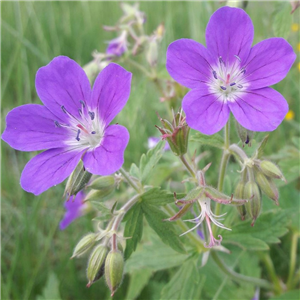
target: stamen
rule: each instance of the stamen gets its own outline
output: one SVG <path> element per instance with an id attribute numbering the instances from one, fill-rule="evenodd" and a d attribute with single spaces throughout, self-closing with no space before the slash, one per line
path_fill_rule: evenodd
<path id="1" fill-rule="evenodd" d="M 80 109 L 78 109 L 78 111 L 81 117 L 82 117 L 82 110 Z"/>
<path id="2" fill-rule="evenodd" d="M 80 140 L 79 136 L 81 131 L 78 129 L 76 139 L 77 141 L 81 141 Z"/>
<path id="3" fill-rule="evenodd" d="M 240 73 L 243 74 L 247 73 L 246 72 L 246 69 L 242 68 Z"/>
<path id="4" fill-rule="evenodd" d="M 236 83 L 234 82 L 229 85 L 232 86 L 236 85 Z"/>
<path id="5" fill-rule="evenodd" d="M 219 87 L 223 90 L 226 90 L 226 87 L 222 86 Z"/>
<path id="6" fill-rule="evenodd" d="M 81 105 L 82 103 L 83 108 L 85 108 L 85 104 L 83 100 L 80 100 Z"/>
<path id="7" fill-rule="evenodd" d="M 96 131 L 92 131 L 91 134 L 96 134 Z"/>
<path id="8" fill-rule="evenodd" d="M 215 79 L 218 79 L 216 71 L 213 71 L 213 75 Z"/>
<path id="9" fill-rule="evenodd" d="M 238 57 L 240 56 L 234 55 L 237 59 L 241 62 L 241 59 Z"/>
<path id="10" fill-rule="evenodd" d="M 92 121 L 93 119 L 94 121 L 95 114 L 96 113 L 92 112 L 89 111 L 88 113 Z"/>
<path id="11" fill-rule="evenodd" d="M 237 86 L 238 88 L 242 88 L 244 87 L 240 84 L 238 84 Z"/>
<path id="12" fill-rule="evenodd" d="M 59 122 L 55 120 L 54 122 L 56 127 L 61 127 L 60 123 Z"/>
<path id="13" fill-rule="evenodd" d="M 64 106 L 61 106 L 62 111 L 67 114 L 67 111 Z"/>
<path id="14" fill-rule="evenodd" d="M 225 63 L 224 62 L 221 56 L 219 58 L 219 62 L 221 63 Z"/>
<path id="15" fill-rule="evenodd" d="M 88 132 L 81 124 L 77 124 L 77 127 L 84 131 L 84 132 L 88 134 Z"/>

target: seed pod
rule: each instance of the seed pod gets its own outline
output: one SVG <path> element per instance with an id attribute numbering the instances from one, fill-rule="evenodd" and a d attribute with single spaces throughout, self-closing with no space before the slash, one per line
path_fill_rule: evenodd
<path id="1" fill-rule="evenodd" d="M 119 286 L 121 282 L 123 277 L 123 273 L 124 261 L 123 256 L 121 252 L 117 250 L 115 251 L 113 251 L 113 250 L 109 252 L 105 261 L 105 277 L 107 284 L 111 291 L 111 295 L 112 297 Z"/>
<path id="2" fill-rule="evenodd" d="M 67 182 L 65 190 L 65 193 L 69 196 L 75 195 L 87 185 L 92 176 L 92 174 L 86 171 L 83 165 L 83 161 L 80 161 L 70 176 Z"/>
<path id="3" fill-rule="evenodd" d="M 85 201 L 98 201 L 109 195 L 113 190 L 114 189 L 104 189 L 102 190 L 91 190 L 86 196 L 84 200 Z"/>
<path id="4" fill-rule="evenodd" d="M 269 161 L 264 160 L 260 162 L 259 165 L 260 168 L 265 175 L 269 177 L 274 178 L 280 179 L 286 182 L 286 180 L 283 175 L 279 168 L 273 163 Z"/>
<path id="5" fill-rule="evenodd" d="M 259 171 L 255 171 L 255 179 L 260 188 L 266 195 L 266 196 L 274 201 L 276 205 L 279 205 L 278 200 L 279 195 L 278 190 L 276 186 L 272 180 L 266 177 L 263 173 Z"/>
<path id="6" fill-rule="evenodd" d="M 241 199 L 244 195 L 244 187 L 245 185 L 243 181 L 240 181 L 236 187 L 235 190 L 234 194 L 235 198 Z M 245 205 L 236 206 L 236 207 L 240 215 L 242 220 L 245 220 L 246 213 L 246 209 Z"/>
<path id="7" fill-rule="evenodd" d="M 148 62 L 151 67 L 155 67 L 157 65 L 158 53 L 158 43 L 156 38 L 154 36 L 149 42 L 148 46 L 148 50 L 146 54 L 146 58 Z"/>
<path id="8" fill-rule="evenodd" d="M 86 235 L 77 243 L 77 244 L 73 252 L 73 254 L 71 258 L 78 257 L 82 255 L 92 248 L 94 245 L 96 241 L 96 236 L 98 236 L 94 233 L 90 233 Z"/>
<path id="9" fill-rule="evenodd" d="M 89 287 L 89 286 L 97 280 L 101 278 L 104 273 L 105 260 L 107 256 L 108 252 L 108 247 L 105 246 L 101 244 L 95 247 L 91 254 L 88 262 L 87 273 L 87 277 L 89 281 L 87 286 Z"/>
<path id="10" fill-rule="evenodd" d="M 244 198 L 249 199 L 248 203 L 245 204 L 246 209 L 252 220 L 251 226 L 254 226 L 254 224 L 261 211 L 261 203 L 262 205 L 261 199 L 261 195 L 260 190 L 257 184 L 253 181 L 250 181 L 246 183 L 244 190 Z"/>

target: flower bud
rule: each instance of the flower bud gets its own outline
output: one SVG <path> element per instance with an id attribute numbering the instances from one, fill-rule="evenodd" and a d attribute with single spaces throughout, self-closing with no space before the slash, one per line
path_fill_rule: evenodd
<path id="1" fill-rule="evenodd" d="M 108 252 L 108 247 L 105 246 L 101 244 L 97 246 L 96 246 L 91 254 L 88 262 L 87 273 L 87 277 L 89 281 L 87 286 L 89 287 L 94 282 L 102 277 L 104 273 L 105 262 Z"/>
<path id="2" fill-rule="evenodd" d="M 261 195 L 260 190 L 257 184 L 253 181 L 250 181 L 246 183 L 244 190 L 244 198 L 249 199 L 249 200 L 245 205 L 247 212 L 250 216 L 252 220 L 251 226 L 254 226 L 254 224 L 261 211 Z"/>
<path id="3" fill-rule="evenodd" d="M 65 193 L 69 196 L 75 195 L 87 185 L 92 176 L 92 174 L 86 171 L 83 165 L 83 161 L 80 161 L 70 176 L 67 182 L 65 190 Z"/>
<path id="4" fill-rule="evenodd" d="M 286 182 L 286 180 L 283 175 L 279 168 L 273 163 L 269 161 L 263 160 L 264 161 L 260 161 L 259 166 L 262 171 L 265 175 L 269 177 L 274 178 L 280 179 Z"/>
<path id="5" fill-rule="evenodd" d="M 86 196 L 84 200 L 84 202 L 89 201 L 97 201 L 102 200 L 104 197 L 108 196 L 114 189 L 112 188 L 114 187 L 100 190 L 91 190 Z"/>
<path id="6" fill-rule="evenodd" d="M 115 178 L 112 176 L 102 176 L 98 178 L 91 182 L 88 186 L 89 187 L 95 190 L 100 190 L 109 188 L 113 187 L 114 189 L 115 182 Z"/>
<path id="7" fill-rule="evenodd" d="M 188 138 L 190 129 L 186 123 L 185 118 L 182 113 L 183 112 L 178 112 L 174 117 L 172 123 L 172 124 L 166 120 L 162 119 L 160 119 L 161 122 L 163 126 L 163 128 L 156 126 L 161 133 L 163 133 L 162 138 L 167 140 L 170 147 L 174 154 L 178 156 L 184 155 L 187 151 L 188 145 Z"/>
<path id="8" fill-rule="evenodd" d="M 261 190 L 265 193 L 267 197 L 273 200 L 274 200 L 276 205 L 279 205 L 278 201 L 279 193 L 278 195 L 278 190 L 276 186 L 273 181 L 265 176 L 262 172 L 256 171 L 255 172 L 255 179 Z"/>
<path id="9" fill-rule="evenodd" d="M 234 194 L 235 198 L 241 199 L 244 195 L 244 185 L 245 185 L 243 181 L 240 181 L 236 187 L 235 190 Z M 246 213 L 246 209 L 245 205 L 236 206 L 236 207 L 240 215 L 242 220 L 245 220 Z"/>
<path id="10" fill-rule="evenodd" d="M 154 37 L 150 39 L 148 46 L 148 50 L 146 54 L 146 58 L 148 62 L 151 67 L 155 67 L 157 65 L 158 53 L 158 43 L 155 37 Z"/>
<path id="11" fill-rule="evenodd" d="M 254 133 L 254 132 L 247 129 L 242 126 L 236 121 L 235 123 L 236 125 L 236 129 L 239 137 L 243 144 L 243 147 L 245 144 L 249 144 L 247 145 L 251 146 L 251 141 L 253 137 Z"/>
<path id="12" fill-rule="evenodd" d="M 90 233 L 86 235 L 77 243 L 77 244 L 73 252 L 73 254 L 71 258 L 78 257 L 82 255 L 91 249 L 94 245 L 96 241 L 96 236 L 98 236 L 94 233 Z"/>
<path id="13" fill-rule="evenodd" d="M 109 287 L 111 291 L 111 295 L 112 297 L 119 286 L 122 280 L 123 274 L 124 261 L 123 256 L 121 252 L 116 250 L 114 252 L 113 250 L 109 252 L 105 261 L 105 277 L 107 284 Z"/>

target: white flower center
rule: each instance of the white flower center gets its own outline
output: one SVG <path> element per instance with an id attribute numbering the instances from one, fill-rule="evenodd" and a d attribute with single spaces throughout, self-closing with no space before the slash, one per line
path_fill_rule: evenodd
<path id="1" fill-rule="evenodd" d="M 237 94 L 245 90 L 248 85 L 247 80 L 246 82 L 245 75 L 246 71 L 245 67 L 241 67 L 241 62 L 239 57 L 235 55 L 236 59 L 233 64 L 228 64 L 223 61 L 222 57 L 219 57 L 217 65 L 213 69 L 211 79 L 209 83 L 210 91 L 218 95 L 221 102 L 222 101 L 234 101 Z"/>
<path id="2" fill-rule="evenodd" d="M 85 103 L 81 99 L 81 107 L 78 111 L 79 116 L 77 117 L 68 112 L 64 106 L 61 107 L 64 113 L 66 113 L 69 117 L 69 124 L 62 124 L 57 121 L 54 122 L 57 127 L 64 127 L 70 129 L 70 138 L 66 142 L 69 146 L 73 146 L 81 148 L 94 148 L 100 145 L 104 134 L 104 127 L 103 122 L 99 119 L 98 115 L 91 111 L 89 111 Z"/>

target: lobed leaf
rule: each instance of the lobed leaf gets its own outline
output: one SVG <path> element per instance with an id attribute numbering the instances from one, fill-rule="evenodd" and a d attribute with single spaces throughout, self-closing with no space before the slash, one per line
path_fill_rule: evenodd
<path id="1" fill-rule="evenodd" d="M 196 142 L 202 144 L 211 146 L 216 147 L 222 149 L 224 145 L 224 141 L 223 137 L 219 134 L 217 133 L 213 135 L 206 135 L 199 132 L 198 132 L 192 136 L 191 139 L 192 142 Z"/>

